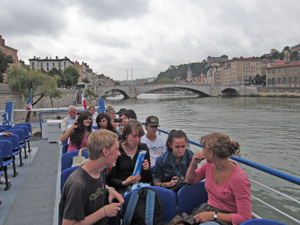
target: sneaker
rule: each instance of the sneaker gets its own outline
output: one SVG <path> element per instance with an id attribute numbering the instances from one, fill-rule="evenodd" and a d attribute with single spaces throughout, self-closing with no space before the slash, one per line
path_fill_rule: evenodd
<path id="1" fill-rule="evenodd" d="M 6 184 L 5 178 L 2 176 L 0 176 L 0 184 Z M 10 180 L 8 178 L 8 183 L 10 183 Z"/>

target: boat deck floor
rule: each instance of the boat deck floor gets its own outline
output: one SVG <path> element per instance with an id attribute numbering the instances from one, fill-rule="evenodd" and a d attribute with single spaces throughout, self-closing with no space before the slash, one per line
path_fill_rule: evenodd
<path id="1" fill-rule="evenodd" d="M 5 185 L 0 185 L 0 199 L 2 203 L 0 206 L 0 225 L 34 225 L 38 224 L 49 225 L 53 225 L 58 223 L 58 207 L 60 195 L 59 191 L 60 177 L 60 166 L 61 152 L 58 143 L 48 143 L 48 139 L 43 139 L 39 136 L 33 135 L 30 140 L 30 144 L 32 150 L 29 154 L 27 159 L 23 158 L 24 166 L 19 168 L 19 157 L 16 157 L 16 163 L 18 175 L 17 177 L 12 177 L 13 171 L 12 166 L 8 166 L 8 175 L 12 185 L 9 191 L 4 191 Z"/>

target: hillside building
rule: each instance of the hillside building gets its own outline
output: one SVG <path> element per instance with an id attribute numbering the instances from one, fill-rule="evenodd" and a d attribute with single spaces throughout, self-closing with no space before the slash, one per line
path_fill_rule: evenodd
<path id="1" fill-rule="evenodd" d="M 68 58 L 67 57 L 60 59 L 56 56 L 56 58 L 52 59 L 47 57 L 44 59 L 34 56 L 34 58 L 30 59 L 29 60 L 30 65 L 30 69 L 41 70 L 46 71 L 44 72 L 49 72 L 52 68 L 56 68 L 58 70 L 63 70 L 70 66 L 74 67 L 74 63 Z"/>
<path id="2" fill-rule="evenodd" d="M 266 68 L 266 86 L 273 87 L 300 87 L 300 63 L 289 63 L 285 64 L 277 65 Z"/>
<path id="3" fill-rule="evenodd" d="M 5 43 L 5 39 L 2 38 L 2 35 L 0 35 L 0 51 L 4 53 L 5 55 L 13 57 L 12 58 L 13 62 L 8 65 L 10 66 L 18 66 L 18 50 L 15 49 L 6 45 Z M 7 83 L 6 74 L 3 74 L 3 82 L 6 83 Z"/>

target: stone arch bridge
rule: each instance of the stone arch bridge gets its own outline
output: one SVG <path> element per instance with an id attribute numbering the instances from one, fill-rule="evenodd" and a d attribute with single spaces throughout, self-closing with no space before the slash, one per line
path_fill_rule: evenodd
<path id="1" fill-rule="evenodd" d="M 240 86 L 228 86 L 224 85 L 216 86 L 205 85 L 193 84 L 177 84 L 171 83 L 169 84 L 163 84 L 141 85 L 129 85 L 107 86 L 101 86 L 97 87 L 97 93 L 99 98 L 105 97 L 109 93 L 113 91 L 118 91 L 123 95 L 125 99 L 132 98 L 137 98 L 138 95 L 152 91 L 160 89 L 164 89 L 177 88 L 188 90 L 199 95 L 203 97 L 215 96 L 237 96 L 256 95 L 257 91 L 256 87 Z"/>

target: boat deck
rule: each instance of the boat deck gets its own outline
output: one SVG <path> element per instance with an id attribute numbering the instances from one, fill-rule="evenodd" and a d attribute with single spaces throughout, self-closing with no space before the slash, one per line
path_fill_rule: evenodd
<path id="1" fill-rule="evenodd" d="M 0 225 L 33 225 L 37 224 L 50 225 L 57 224 L 58 218 L 58 206 L 60 194 L 59 191 L 60 177 L 58 176 L 60 169 L 60 165 L 59 161 L 61 152 L 58 143 L 48 143 L 48 139 L 43 139 L 38 135 L 33 135 L 30 140 L 30 143 L 32 151 L 28 155 L 30 156 L 26 159 L 23 159 L 24 165 L 23 167 L 19 167 L 19 157 L 16 157 L 16 167 L 19 174 L 17 177 L 12 177 L 13 171 L 12 166 L 8 166 L 8 175 L 12 185 L 9 191 L 4 191 L 5 185 L 0 185 L 0 199 L 2 203 L 0 206 Z"/>

